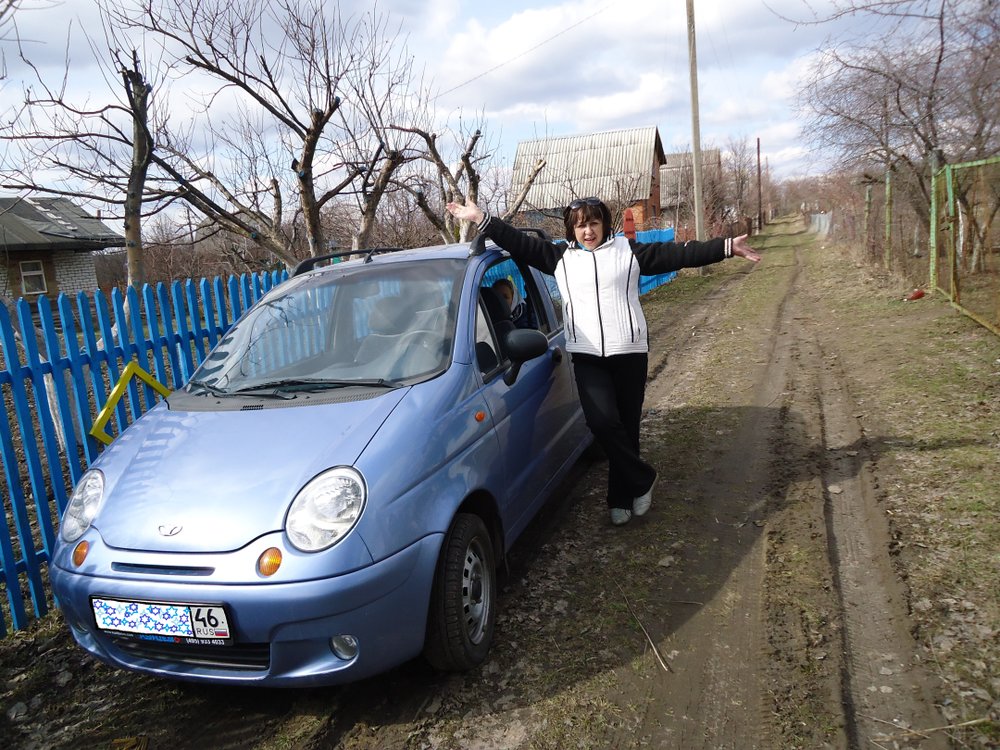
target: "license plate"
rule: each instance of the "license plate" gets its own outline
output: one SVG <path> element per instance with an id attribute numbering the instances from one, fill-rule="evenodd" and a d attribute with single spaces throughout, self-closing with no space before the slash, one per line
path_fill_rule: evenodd
<path id="1" fill-rule="evenodd" d="M 228 645 L 233 642 L 225 610 L 221 605 L 215 605 L 119 600 L 93 597 L 91 601 L 98 629 L 144 640 L 204 645 Z"/>

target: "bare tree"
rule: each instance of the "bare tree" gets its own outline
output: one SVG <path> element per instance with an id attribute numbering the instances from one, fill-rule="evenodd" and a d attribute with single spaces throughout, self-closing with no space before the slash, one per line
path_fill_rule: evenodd
<path id="1" fill-rule="evenodd" d="M 894 169 L 912 189 L 905 193 L 926 224 L 930 202 L 930 175 L 943 164 L 981 158 L 997 152 L 1000 142 L 1000 23 L 990 2 L 965 3 L 958 0 L 898 0 L 891 2 L 846 2 L 839 4 L 839 13 L 872 13 L 897 19 L 892 35 L 871 40 L 863 46 L 831 46 L 824 50 L 800 96 L 809 116 L 808 133 L 815 144 L 839 155 L 841 167 L 852 171 Z"/>
<path id="2" fill-rule="evenodd" d="M 106 40 L 141 36 L 146 48 L 163 50 L 155 65 L 160 108 L 170 101 L 174 117 L 148 111 L 154 87 L 144 76 L 138 53 L 126 53 L 109 41 L 110 59 L 130 61 L 119 66 L 118 103 L 95 105 L 71 103 L 67 95 L 67 78 L 52 88 L 40 79 L 25 93 L 25 105 L 2 137 L 26 146 L 27 156 L 4 167 L 8 188 L 79 196 L 120 206 L 131 246 L 141 247 L 141 215 L 159 212 L 179 200 L 187 202 L 221 231 L 242 238 L 291 266 L 304 255 L 326 252 L 323 209 L 337 198 L 358 199 L 360 224 L 353 229 L 354 245 L 363 245 L 379 203 L 408 149 L 386 125 L 393 101 L 404 100 L 412 79 L 410 62 L 384 17 L 372 12 L 344 20 L 337 6 L 314 0 L 252 0 L 247 3 L 210 0 L 192 4 L 187 0 L 136 1 L 125 4 L 102 4 Z M 183 108 L 161 82 L 183 79 L 188 100 Z M 30 165 L 44 166 L 44 181 Z M 51 180 L 53 170 L 61 176 L 59 184 Z M 190 120 L 177 115 L 189 108 Z"/>
<path id="3" fill-rule="evenodd" d="M 257 0 L 236 4 L 223 0 L 209 0 L 193 5 L 187 0 L 157 0 L 104 8 L 117 26 L 157 36 L 175 53 L 174 71 L 207 80 L 196 119 L 201 128 L 160 136 L 178 179 L 177 194 L 228 231 L 250 237 L 290 265 L 297 260 L 300 241 L 311 256 L 324 252 L 327 245 L 321 214 L 325 205 L 338 196 L 361 196 L 362 220 L 371 220 L 392 173 L 400 166 L 403 150 L 385 136 L 384 103 L 400 98 L 412 81 L 409 57 L 399 51 L 399 36 L 389 33 L 387 20 L 374 11 L 345 19 L 337 6 L 314 0 Z M 355 245 L 363 245 L 368 231 L 363 223 L 356 232 Z M 230 104 L 236 111 L 220 117 L 214 109 Z M 194 137 L 208 132 L 208 138 L 200 148 Z M 287 217 L 289 198 L 294 198 L 293 219 Z"/>
<path id="4" fill-rule="evenodd" d="M 417 206 L 445 243 L 470 241 L 475 229 L 470 223 L 457 221 L 444 207 L 450 201 L 464 203 L 468 198 L 480 205 L 484 202 L 503 203 L 502 218 L 508 219 L 520 210 L 530 187 L 545 164 L 542 158 L 534 165 L 523 185 L 515 186 L 517 191 L 499 200 L 500 190 L 493 189 L 488 197 L 482 193 L 483 173 L 490 170 L 496 148 L 484 139 L 483 120 L 480 116 L 470 125 L 460 126 L 456 131 L 444 127 L 445 140 L 425 126 L 399 127 L 401 131 L 413 134 L 423 143 L 419 159 L 424 168 L 416 168 L 398 184 L 412 196 Z"/>
<path id="5" fill-rule="evenodd" d="M 50 86 L 21 49 L 21 58 L 35 76 L 35 80 L 25 86 L 22 106 L 0 130 L 0 138 L 17 147 L 6 153 L 2 169 L 2 187 L 25 194 L 40 193 L 65 196 L 118 207 L 124 226 L 128 251 L 128 282 L 138 287 L 144 282 L 143 271 L 141 222 L 147 193 L 146 182 L 154 146 L 149 126 L 153 106 L 151 98 L 153 88 L 136 53 L 125 54 L 120 48 L 109 46 L 102 71 L 119 100 L 95 106 L 86 101 L 73 101 L 67 93 L 69 62 L 67 57 L 66 73 L 57 86 Z M 52 172 L 61 175 L 58 180 L 51 179 Z"/>
<path id="6" fill-rule="evenodd" d="M 740 220 L 748 214 L 748 207 L 750 200 L 752 179 L 755 171 L 754 166 L 755 158 L 747 137 L 730 138 L 727 145 L 727 150 L 724 157 L 724 163 L 727 173 L 734 216 L 729 218 Z"/>

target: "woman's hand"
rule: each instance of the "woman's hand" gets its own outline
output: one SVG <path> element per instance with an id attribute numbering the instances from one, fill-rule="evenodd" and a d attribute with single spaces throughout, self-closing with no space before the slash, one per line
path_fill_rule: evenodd
<path id="1" fill-rule="evenodd" d="M 734 256 L 739 256 L 756 263 L 761 260 L 761 256 L 751 248 L 747 241 L 747 235 L 743 235 L 732 239 L 732 252 Z"/>
<path id="2" fill-rule="evenodd" d="M 453 202 L 446 203 L 446 208 L 452 215 L 461 220 L 468 221 L 478 225 L 484 217 L 484 213 L 471 199 L 467 198 L 465 205 L 463 205 Z"/>

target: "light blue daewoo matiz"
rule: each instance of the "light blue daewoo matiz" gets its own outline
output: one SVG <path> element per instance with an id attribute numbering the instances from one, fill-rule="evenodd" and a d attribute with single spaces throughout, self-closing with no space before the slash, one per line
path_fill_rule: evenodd
<path id="1" fill-rule="evenodd" d="M 51 566 L 52 587 L 75 638 L 89 652 L 112 665 L 179 679 L 274 686 L 329 684 L 361 679 L 423 654 L 438 669 L 468 669 L 485 660 L 495 631 L 497 564 L 590 442 L 564 347 L 561 300 L 554 280 L 481 243 L 378 253 L 316 269 L 310 261 L 259 301 L 232 327 L 185 386 L 149 411 L 112 443 L 78 483 L 63 518 Z M 506 301 L 491 287 L 500 277 L 511 280 L 535 327 L 515 330 Z"/>

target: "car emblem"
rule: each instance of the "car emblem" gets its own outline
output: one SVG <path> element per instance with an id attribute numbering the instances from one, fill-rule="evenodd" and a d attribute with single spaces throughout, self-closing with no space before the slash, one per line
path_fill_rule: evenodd
<path id="1" fill-rule="evenodd" d="M 182 526 L 177 525 L 175 526 L 169 526 L 164 524 L 159 526 L 158 530 L 160 534 L 167 537 L 171 537 L 177 535 L 182 530 Z"/>

